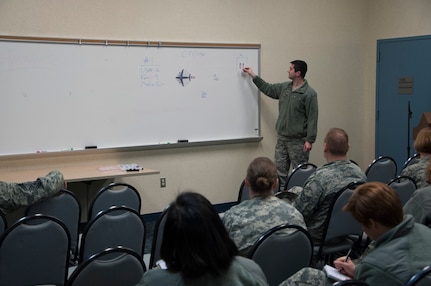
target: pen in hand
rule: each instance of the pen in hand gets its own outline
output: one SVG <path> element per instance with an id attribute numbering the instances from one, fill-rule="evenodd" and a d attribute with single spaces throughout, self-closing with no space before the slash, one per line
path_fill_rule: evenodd
<path id="1" fill-rule="evenodd" d="M 347 262 L 351 253 L 352 249 L 351 247 L 346 255 L 345 260 L 344 258 L 344 262 Z"/>

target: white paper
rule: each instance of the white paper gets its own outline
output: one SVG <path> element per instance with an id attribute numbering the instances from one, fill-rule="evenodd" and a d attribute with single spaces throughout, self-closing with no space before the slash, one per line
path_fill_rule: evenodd
<path id="1" fill-rule="evenodd" d="M 325 265 L 323 269 L 326 273 L 328 277 L 333 279 L 337 281 L 342 281 L 346 280 L 351 279 L 350 277 L 341 273 L 335 268 L 329 265 Z"/>

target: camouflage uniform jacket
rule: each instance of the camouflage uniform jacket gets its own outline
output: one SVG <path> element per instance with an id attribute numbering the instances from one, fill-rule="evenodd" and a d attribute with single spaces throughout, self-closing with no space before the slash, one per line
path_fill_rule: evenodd
<path id="1" fill-rule="evenodd" d="M 422 188 L 428 185 L 426 181 L 425 171 L 430 161 L 431 156 L 426 156 L 428 157 L 420 158 L 418 162 L 406 167 L 401 173 L 400 175 L 402 176 L 406 176 L 410 177 L 416 182 L 417 188 Z"/>
<path id="2" fill-rule="evenodd" d="M 348 160 L 339 160 L 327 163 L 317 168 L 315 172 L 308 179 L 305 183 L 303 189 L 293 203 L 293 206 L 297 208 L 302 214 L 306 223 L 309 232 L 314 242 L 319 243 L 323 232 L 323 226 L 328 213 L 331 202 L 335 194 L 341 189 L 352 182 L 366 182 L 366 175 L 357 165 Z"/>
<path id="3" fill-rule="evenodd" d="M 0 181 L 0 210 L 4 213 L 9 213 L 21 207 L 30 205 L 41 199 L 49 196 L 57 192 L 64 187 L 63 175 L 58 171 L 52 171 L 44 177 L 40 177 L 35 181 L 20 183 L 8 183 Z"/>
<path id="4" fill-rule="evenodd" d="M 273 196 L 267 197 L 257 197 L 244 201 L 225 212 L 223 216 L 223 221 L 230 236 L 236 244 L 242 255 L 247 255 L 244 251 L 250 248 L 258 239 L 263 233 L 273 227 L 286 223 L 298 225 L 306 229 L 306 227 L 302 215 L 293 207 L 284 201 Z"/>
<path id="5" fill-rule="evenodd" d="M 426 225 L 431 228 L 431 185 L 426 187 L 417 189 L 412 195 L 409 200 L 405 203 L 403 209 L 405 214 L 410 214 L 415 218 L 415 222 Z"/>

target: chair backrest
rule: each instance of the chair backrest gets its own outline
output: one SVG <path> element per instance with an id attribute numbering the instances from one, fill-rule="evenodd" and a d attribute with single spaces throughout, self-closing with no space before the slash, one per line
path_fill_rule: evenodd
<path id="1" fill-rule="evenodd" d="M 248 257 L 256 262 L 262 269 L 265 274 L 269 285 L 278 285 L 293 274 L 304 267 L 310 266 L 313 253 L 313 247 L 310 235 L 305 229 L 299 226 L 295 225 L 284 224 L 273 228 L 262 234 L 250 250 Z"/>
<path id="2" fill-rule="evenodd" d="M 128 248 L 120 247 L 108 248 L 92 256 L 87 260 L 78 266 L 72 273 L 67 283 L 68 286 L 92 286 L 96 285 L 115 286 L 134 286 L 140 281 L 146 269 L 146 267 L 140 255 Z"/>
<path id="3" fill-rule="evenodd" d="M 403 166 L 403 170 L 404 169 L 407 167 L 416 163 L 420 160 L 420 154 L 416 153 L 415 154 L 408 158 L 405 162 Z"/>
<path id="4" fill-rule="evenodd" d="M 25 215 L 29 216 L 37 214 L 42 214 L 56 217 L 62 221 L 66 226 L 70 234 L 71 242 L 71 257 L 72 261 L 76 260 L 78 253 L 79 229 L 79 225 L 81 217 L 81 208 L 79 202 L 73 193 L 67 190 L 61 190 L 59 193 L 51 197 L 45 199 L 35 204 L 31 205 L 26 208 Z"/>
<path id="5" fill-rule="evenodd" d="M 169 206 L 167 206 L 161 213 L 154 226 L 154 230 L 153 234 L 151 250 L 149 263 L 149 267 L 150 269 L 156 267 L 156 262 L 160 260 L 161 259 L 160 254 L 161 244 L 163 239 L 163 235 L 167 211 L 168 213 Z"/>
<path id="6" fill-rule="evenodd" d="M 371 163 L 367 168 L 365 172 L 368 182 L 374 182 L 372 181 L 382 182 L 386 184 L 390 182 L 394 178 L 396 177 L 397 171 L 397 166 L 396 161 L 392 158 L 388 156 L 380 156 Z"/>
<path id="7" fill-rule="evenodd" d="M 333 253 L 339 251 L 343 251 L 352 247 L 352 243 L 344 241 L 344 239 L 350 236 L 360 237 L 362 233 L 362 227 L 350 214 L 343 211 L 342 208 L 346 205 L 357 186 L 363 184 L 363 182 L 352 182 L 347 185 L 337 192 L 333 198 L 324 224 L 324 229 L 320 244 L 317 248 L 317 256 Z M 334 241 L 338 241 L 338 244 L 330 244 Z"/>
<path id="8" fill-rule="evenodd" d="M 289 176 L 284 187 L 284 190 L 288 190 L 294 186 L 303 186 L 304 184 L 311 174 L 313 174 L 317 168 L 317 166 L 311 163 L 304 163 L 299 165 L 292 171 L 292 172 Z"/>
<path id="9" fill-rule="evenodd" d="M 49 284 L 50 285 L 65 285 L 67 277 L 67 272 L 69 259 L 70 243 L 70 237 L 66 226 L 58 219 L 54 217 L 39 214 L 37 215 L 24 217 L 19 220 L 6 231 L 0 240 L 0 285 L 12 285 L 16 286 Z"/>
<path id="10" fill-rule="evenodd" d="M 360 281 L 355 279 L 351 279 L 349 280 L 339 281 L 332 284 L 332 286 L 369 286 L 369 284 L 363 281 Z"/>
<path id="11" fill-rule="evenodd" d="M 82 233 L 79 258 L 79 263 L 85 261 L 95 254 L 105 249 L 120 246 L 126 247 L 131 249 L 142 256 L 144 251 L 146 235 L 146 227 L 144 222 L 136 210 L 123 206 L 113 206 L 108 209 L 99 213 L 95 218 L 88 222 Z"/>
<path id="12" fill-rule="evenodd" d="M 411 277 L 406 286 L 427 286 L 431 285 L 431 266 L 426 266 L 419 272 Z"/>
<path id="13" fill-rule="evenodd" d="M 129 184 L 123 183 L 114 183 L 102 188 L 96 195 L 92 201 L 89 208 L 88 215 L 88 221 L 95 217 L 99 212 L 107 209 L 113 206 L 126 206 L 135 210 L 140 213 L 141 204 L 141 200 L 140 195 L 136 188 L 135 188 Z"/>
<path id="14" fill-rule="evenodd" d="M 237 204 L 241 203 L 243 201 L 250 199 L 249 190 L 245 183 L 245 178 L 241 183 L 239 190 L 237 201 Z"/>
<path id="15" fill-rule="evenodd" d="M 0 238 L 5 231 L 6 231 L 7 227 L 7 221 L 3 213 L 3 212 L 0 211 Z"/>
<path id="16" fill-rule="evenodd" d="M 411 177 L 405 176 L 398 176 L 390 181 L 388 184 L 398 195 L 403 205 L 409 200 L 411 196 L 417 188 L 417 186 L 415 182 Z"/>

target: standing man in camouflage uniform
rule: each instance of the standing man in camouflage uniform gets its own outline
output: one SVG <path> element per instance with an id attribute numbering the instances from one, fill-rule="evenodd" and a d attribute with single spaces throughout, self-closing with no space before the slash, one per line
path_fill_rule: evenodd
<path id="1" fill-rule="evenodd" d="M 245 183 L 250 192 L 250 199 L 242 202 L 225 212 L 223 216 L 223 222 L 230 236 L 234 241 L 239 249 L 240 255 L 247 256 L 249 250 L 262 234 L 271 228 L 279 225 L 288 223 L 298 225 L 306 229 L 302 215 L 292 206 L 274 196 L 274 189 L 276 188 L 278 179 L 276 166 L 269 158 L 263 157 L 258 157 L 251 162 L 248 168 Z"/>
<path id="2" fill-rule="evenodd" d="M 429 185 L 426 180 L 425 171 L 430 161 L 431 155 L 431 127 L 425 127 L 419 131 L 417 135 L 414 143 L 414 147 L 416 151 L 419 155 L 419 161 L 409 166 L 402 170 L 401 175 L 410 177 L 416 182 L 417 188 L 422 188 Z"/>
<path id="3" fill-rule="evenodd" d="M 323 232 L 324 222 L 328 213 L 330 204 L 333 198 L 335 193 L 352 182 L 366 182 L 366 175 L 358 166 L 347 159 L 347 153 L 349 149 L 348 135 L 343 129 L 337 128 L 331 128 L 328 132 L 324 140 L 323 151 L 327 163 L 317 168 L 315 172 L 308 178 L 298 196 L 293 202 L 293 206 L 302 213 L 308 229 L 314 243 L 319 243 Z M 301 187 L 293 187 L 297 189 Z"/>
<path id="4" fill-rule="evenodd" d="M 247 67 L 242 70 L 252 77 L 254 83 L 260 91 L 271 98 L 279 100 L 279 115 L 276 123 L 277 139 L 275 150 L 275 163 L 277 167 L 280 180 L 280 187 L 283 189 L 289 173 L 290 167 L 294 168 L 303 163 L 308 162 L 309 158 L 309 153 L 316 138 L 317 134 L 318 109 L 317 94 L 305 78 L 307 70 L 307 63 L 301 60 L 296 60 L 291 62 L 288 72 L 288 76 L 291 81 L 282 83 L 270 84 L 265 81 L 253 72 L 252 68 Z"/>
<path id="5" fill-rule="evenodd" d="M 46 197 L 53 195 L 63 188 L 67 188 L 61 172 L 57 171 L 51 171 L 44 177 L 40 177 L 35 181 L 20 183 L 8 183 L 0 181 L 0 211 L 6 214 L 12 212 L 21 207 L 30 205 Z"/>

